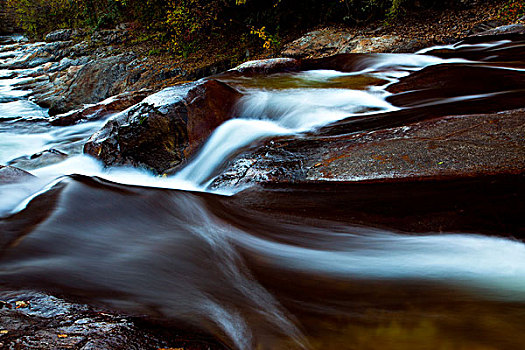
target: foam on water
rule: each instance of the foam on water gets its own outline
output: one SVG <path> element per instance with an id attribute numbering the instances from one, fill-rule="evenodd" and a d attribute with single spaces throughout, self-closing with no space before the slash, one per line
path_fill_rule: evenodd
<path id="1" fill-rule="evenodd" d="M 345 118 L 366 113 L 370 111 L 389 111 L 397 109 L 384 100 L 386 93 L 376 93 L 365 91 L 341 89 L 295 89 L 293 90 L 267 91 L 254 91 L 241 98 L 239 105 L 239 114 L 244 118 L 259 119 L 273 121 L 278 125 L 298 132 L 305 131 Z"/>
<path id="2" fill-rule="evenodd" d="M 206 188 L 205 183 L 209 181 L 215 170 L 221 166 L 233 153 L 261 138 L 271 136 L 290 134 L 292 131 L 270 121 L 258 120 L 234 119 L 226 122 L 216 129 L 203 148 L 190 164 L 176 174 L 173 178 L 177 181 L 180 180 L 193 183 L 199 188 Z"/>
<path id="3" fill-rule="evenodd" d="M 491 48 L 495 48 L 513 42 L 510 40 L 501 40 L 486 43 L 485 42 L 481 43 L 466 44 L 461 42 L 453 44 L 447 45 L 442 45 L 434 46 L 422 49 L 416 52 L 416 54 L 421 55 L 437 50 L 460 50 L 464 49 L 469 50 L 485 50 Z"/>
<path id="4" fill-rule="evenodd" d="M 53 141 L 54 139 L 49 133 L 37 134 L 21 134 L 5 132 L 1 134 L 0 141 L 0 164 L 5 164 L 9 161 L 18 157 L 35 153 L 43 150 L 48 143 Z"/>
<path id="5" fill-rule="evenodd" d="M 18 100 L 13 102 L 1 103 L 0 106 L 0 120 L 3 119 L 19 118 L 29 120 L 42 120 L 48 117 L 47 111 L 43 109 L 34 103 L 30 101 L 26 100 Z"/>

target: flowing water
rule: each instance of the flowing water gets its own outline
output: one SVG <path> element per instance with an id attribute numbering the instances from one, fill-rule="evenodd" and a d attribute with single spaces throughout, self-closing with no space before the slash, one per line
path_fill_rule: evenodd
<path id="1" fill-rule="evenodd" d="M 37 178 L 20 184 L 0 185 L 1 244 L 0 285 L 12 288 L 33 288 L 57 293 L 133 314 L 145 315 L 178 328 L 186 328 L 210 334 L 227 347 L 239 349 L 516 349 L 522 347 L 525 318 L 525 244 L 519 240 L 485 235 L 484 213 L 475 214 L 478 223 L 463 232 L 406 234 L 405 223 L 416 219 L 412 212 L 453 210 L 458 205 L 450 200 L 459 193 L 465 203 L 486 205 L 500 197 L 488 190 L 482 195 L 468 182 L 409 186 L 396 195 L 370 187 L 348 187 L 253 189 L 227 195 L 212 193 L 207 187 L 230 157 L 263 137 L 313 132 L 334 122 L 377 115 L 401 109 L 391 102 L 386 86 L 429 65 L 475 65 L 492 69 L 521 71 L 520 65 L 491 59 L 496 53 L 523 43 L 504 41 L 433 48 L 414 55 L 364 55 L 350 67 L 339 70 L 321 69 L 248 78 L 225 74 L 220 78 L 245 94 L 234 111 L 235 118 L 218 127 L 192 161 L 176 175 L 162 179 L 142 170 L 126 168 L 105 168 L 97 161 L 81 154 L 83 142 L 103 125 L 105 120 L 64 127 L 47 125 L 47 112 L 27 99 L 28 92 L 15 89 L 18 82 L 28 79 L 31 70 L 0 69 L 0 132 L 0 164 L 21 164 L 35 153 L 54 148 L 69 155 L 65 161 L 38 164 L 27 167 Z M 3 48 L 0 58 L 3 68 L 25 59 L 34 46 L 22 44 Z M 480 95 L 468 94 L 418 102 L 420 106 L 479 101 Z M 375 215 L 364 224 L 355 220 L 353 209 L 363 207 Z M 507 187 L 505 180 L 487 181 L 497 189 Z M 509 91 L 487 91 L 485 97 Z M 389 214 L 394 221 L 382 220 Z"/>

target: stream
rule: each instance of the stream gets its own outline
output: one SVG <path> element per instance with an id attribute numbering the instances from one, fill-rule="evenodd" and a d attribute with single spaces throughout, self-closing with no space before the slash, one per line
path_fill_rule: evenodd
<path id="1" fill-rule="evenodd" d="M 217 78 L 244 93 L 231 118 L 214 131 L 195 157 L 177 174 L 161 178 L 144 170 L 127 167 L 106 168 L 97 160 L 82 154 L 83 143 L 104 125 L 107 119 L 68 126 L 52 126 L 47 123 L 48 111 L 31 102 L 30 92 L 16 89 L 36 69 L 0 69 L 0 164 L 21 167 L 37 177 L 24 182 L 0 185 L 0 287 L 42 290 L 135 315 L 142 315 L 170 325 L 208 334 L 229 349 L 517 349 L 523 347 L 525 316 L 525 243 L 502 232 L 498 235 L 485 235 L 482 213 L 478 225 L 464 231 L 407 233 L 412 210 L 444 211 L 456 190 L 468 204 L 493 200 L 488 190 L 485 200 L 473 182 L 452 182 L 437 186 L 422 184 L 408 185 L 396 194 L 388 195 L 390 189 L 336 185 L 222 189 L 208 187 L 228 161 L 243 149 L 269 136 L 290 136 L 314 132 L 338 122 L 402 110 L 390 101 L 386 87 L 404 77 L 433 65 L 481 65 L 495 69 L 523 71 L 523 65 L 491 62 L 490 55 L 516 44 L 509 40 L 435 47 L 413 54 L 367 54 L 349 70 L 320 69 L 255 77 L 224 75 Z M 402 223 L 394 225 L 357 222 L 344 208 L 381 208 L 384 202 L 385 212 L 370 210 L 378 217 L 388 214 Z M 26 58 L 36 43 L 0 47 L 0 64 L 8 66 Z M 474 102 L 493 93 L 419 101 L 420 106 Z M 60 161 L 29 162 L 32 155 L 51 149 L 59 150 Z M 507 188 L 505 180 L 496 179 L 490 183 Z M 482 64 L 474 59 L 485 52 L 487 58 Z"/>

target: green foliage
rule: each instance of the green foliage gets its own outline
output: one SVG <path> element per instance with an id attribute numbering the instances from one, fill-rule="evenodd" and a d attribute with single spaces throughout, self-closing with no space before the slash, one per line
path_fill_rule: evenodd
<path id="1" fill-rule="evenodd" d="M 392 19 L 414 4 L 416 0 L 223 0 L 38 0 L 8 0 L 9 4 L 15 8 L 18 21 L 23 29 L 32 36 L 40 36 L 54 29 L 70 27 L 88 27 L 93 29 L 110 27 L 124 21 L 136 23 L 138 37 L 161 44 L 174 54 L 186 56 L 197 50 L 210 40 L 229 41 L 235 40 L 239 43 L 256 44 L 263 50 L 273 50 L 280 47 L 280 33 L 299 31 L 324 23 L 343 23 L 352 24 L 366 22 L 377 19 Z M 418 4 L 427 4 L 432 7 L 437 3 L 449 5 L 461 0 L 418 0 Z M 509 0 L 509 9 L 516 4 L 523 3 L 523 0 Z"/>
<path id="2" fill-rule="evenodd" d="M 106 27 L 117 24 L 121 19 L 121 5 L 116 0 L 89 0 L 85 1 L 79 0 L 7 0 L 7 4 L 14 9 L 17 18 L 16 19 L 21 28 L 30 35 L 35 37 L 39 37 L 48 32 L 56 29 L 88 26 L 93 28 Z"/>
<path id="3" fill-rule="evenodd" d="M 503 20 L 510 23 L 515 22 L 521 17 L 525 16 L 525 0 L 509 0 L 499 13 L 499 17 Z"/>

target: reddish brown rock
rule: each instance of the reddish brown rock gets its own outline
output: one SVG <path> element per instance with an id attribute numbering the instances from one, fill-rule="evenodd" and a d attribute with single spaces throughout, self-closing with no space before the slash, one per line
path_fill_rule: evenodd
<path id="1" fill-rule="evenodd" d="M 95 103 L 110 97 L 124 91 L 127 84 L 128 70 L 128 66 L 135 58 L 135 54 L 123 54 L 119 55 L 94 60 L 81 67 L 72 74 L 69 79 L 65 79 L 64 85 L 52 84 L 55 86 L 56 92 L 49 94 L 47 85 L 35 92 L 38 95 L 42 92 L 46 93 L 45 98 L 36 96 L 38 104 L 49 108 L 50 115 L 55 115 L 67 112 L 84 104 L 89 103 Z"/>
<path id="2" fill-rule="evenodd" d="M 233 161 L 225 172 L 215 180 L 214 186 L 241 186 L 249 183 L 284 182 L 337 181 L 388 181 L 394 179 L 414 180 L 423 178 L 466 177 L 491 174 L 511 174 L 522 173 L 525 168 L 525 109 L 520 109 L 501 113 L 452 116 L 428 120 L 393 128 L 327 137 L 311 135 L 299 139 L 281 138 L 269 140 L 257 149 L 246 152 Z"/>
<path id="3" fill-rule="evenodd" d="M 195 88 L 191 89 L 185 99 L 185 103 L 187 108 L 187 120 L 186 125 L 188 146 L 184 151 L 185 158 L 190 157 L 213 131 L 224 122 L 232 117 L 231 113 L 235 104 L 241 95 L 238 91 L 226 84 L 215 80 L 209 80 L 201 84 L 197 84 Z"/>
<path id="4" fill-rule="evenodd" d="M 150 96 L 135 106 L 119 114 L 109 121 L 99 132 L 95 133 L 85 145 L 84 152 L 102 160 L 107 165 L 129 165 L 145 167 L 159 173 L 163 173 L 173 171 L 195 151 L 217 126 L 232 117 L 231 110 L 241 94 L 227 84 L 214 80 L 206 80 L 198 82 L 186 84 L 168 88 Z"/>

